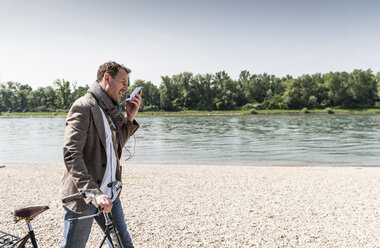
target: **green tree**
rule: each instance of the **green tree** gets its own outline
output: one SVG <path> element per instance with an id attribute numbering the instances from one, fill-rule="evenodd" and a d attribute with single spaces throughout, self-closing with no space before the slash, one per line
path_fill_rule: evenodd
<path id="1" fill-rule="evenodd" d="M 30 91 L 32 90 L 30 86 L 16 82 L 15 82 L 10 81 L 5 84 L 1 84 L 0 87 L 0 111 L 18 112 L 23 111 L 26 107 L 27 109 L 27 97 Z"/>
<path id="2" fill-rule="evenodd" d="M 288 78 L 284 83 L 286 87 L 286 89 L 283 96 L 284 100 L 283 99 L 285 108 L 292 109 L 302 108 L 306 105 L 305 102 L 302 102 L 302 94 L 301 90 L 302 88 L 300 80 L 299 80 L 292 78 Z"/>
<path id="3" fill-rule="evenodd" d="M 253 107 L 271 109 L 281 109 L 322 108 L 331 107 L 354 108 L 380 107 L 380 71 L 375 76 L 371 70 L 355 70 L 350 73 L 344 72 L 330 72 L 323 75 L 319 73 L 309 75 L 305 75 L 295 78 L 288 76 L 281 78 L 266 74 L 251 75 L 249 71 L 244 70 L 240 74 L 238 80 L 232 80 L 224 70 L 215 74 L 195 75 L 187 71 L 170 77 L 164 76 L 158 88 L 149 81 L 137 80 L 131 88 L 131 90 L 138 86 L 143 86 L 143 99 L 141 103 L 141 111 L 156 110 L 176 111 L 182 109 L 211 110 L 223 110 L 234 109 L 242 107 L 247 108 Z M 87 92 L 89 86 L 77 87 L 77 83 L 71 84 L 63 79 L 54 81 L 54 87 L 40 87 L 34 90 L 28 85 L 10 81 L 0 84 L 0 111 L 18 112 L 23 111 L 43 111 L 68 110 L 74 101 Z M 125 100 L 125 94 L 121 99 Z"/>
<path id="4" fill-rule="evenodd" d="M 244 99 L 245 103 L 253 103 L 255 102 L 254 97 L 254 91 L 252 86 L 251 88 L 251 83 L 253 80 L 251 82 L 251 77 L 255 77 L 253 76 L 251 76 L 250 72 L 246 70 L 242 70 L 240 74 L 238 80 L 242 88 L 242 91 L 244 95 Z"/>
<path id="5" fill-rule="evenodd" d="M 325 85 L 328 91 L 328 96 L 329 106 L 336 106 L 349 107 L 352 101 L 352 97 L 349 93 L 348 89 L 349 87 L 348 82 L 348 78 L 349 74 L 345 72 L 330 72 L 324 75 L 324 79 Z"/>
<path id="6" fill-rule="evenodd" d="M 56 102 L 57 96 L 56 91 L 54 90 L 52 86 L 49 86 L 45 88 L 44 87 L 45 101 L 47 111 L 53 112 L 54 111 L 57 109 L 57 100 Z"/>
<path id="7" fill-rule="evenodd" d="M 260 80 L 265 88 L 262 88 L 262 91 L 266 89 L 266 90 L 263 102 L 261 104 L 257 105 L 258 108 L 273 109 L 283 109 L 284 105 L 282 101 L 282 96 L 285 90 L 285 86 L 283 84 L 283 80 L 274 76 L 275 75 L 262 74 L 264 75 L 259 75 Z"/>
<path id="8" fill-rule="evenodd" d="M 63 79 L 61 80 L 57 79 L 54 83 L 57 87 L 57 104 L 58 108 L 64 110 L 68 110 L 71 106 L 72 101 L 71 100 L 71 95 L 70 82 Z"/>
<path id="9" fill-rule="evenodd" d="M 267 96 L 267 93 L 270 88 L 269 81 L 267 75 L 268 74 L 260 74 L 258 75 L 253 75 L 250 77 L 249 88 L 250 95 L 249 96 L 249 102 L 254 103 L 262 103 Z"/>
<path id="10" fill-rule="evenodd" d="M 45 90 L 42 86 L 31 92 L 28 97 L 28 102 L 29 106 L 28 111 L 37 112 L 43 112 L 47 111 L 46 104 L 46 97 Z"/>
<path id="11" fill-rule="evenodd" d="M 173 75 L 171 79 L 171 81 L 175 90 L 175 95 L 174 99 L 173 104 L 177 109 L 191 109 L 195 104 L 195 102 L 193 98 L 192 100 L 190 89 L 191 82 L 193 79 L 193 74 L 189 72 L 184 72 L 177 75 Z"/>
<path id="12" fill-rule="evenodd" d="M 380 101 L 380 73 L 379 71 L 376 75 L 377 87 L 377 100 Z"/>
<path id="13" fill-rule="evenodd" d="M 295 79 L 290 78 L 284 82 L 286 89 L 284 95 L 284 102 L 287 107 L 291 109 L 301 109 L 305 107 L 310 107 L 312 108 L 318 106 L 318 97 L 320 94 L 320 90 L 319 85 L 323 85 L 323 81 L 321 75 L 319 74 L 313 76 L 307 75 L 303 75 Z"/>
<path id="14" fill-rule="evenodd" d="M 212 83 L 212 87 L 215 92 L 215 95 L 213 101 L 217 110 L 228 110 L 235 109 L 238 104 L 238 99 L 241 94 L 242 90 L 239 93 L 238 89 L 242 88 L 241 86 L 237 87 L 237 83 L 231 79 L 225 71 L 221 71 L 216 73 L 213 77 Z"/>
<path id="15" fill-rule="evenodd" d="M 203 75 L 197 74 L 191 81 L 189 97 L 191 98 L 193 102 L 192 109 L 201 110 L 212 110 L 216 108 L 212 99 L 214 99 L 215 95 L 215 93 L 212 87 L 212 81 L 213 77 L 211 74 L 207 74 Z"/>
<path id="16" fill-rule="evenodd" d="M 371 70 L 364 71 L 362 70 L 355 70 L 350 74 L 348 79 L 349 83 L 349 91 L 352 96 L 353 104 L 356 107 L 363 108 L 375 106 L 374 105 L 376 97 L 377 85 L 376 79 Z"/>
<path id="17" fill-rule="evenodd" d="M 69 105 L 71 106 L 74 101 L 82 96 L 84 96 L 87 92 L 89 88 L 89 86 L 87 85 L 78 87 L 76 82 L 72 84 L 73 92 L 71 98 L 71 103 Z"/>
<path id="18" fill-rule="evenodd" d="M 166 76 L 161 76 L 162 81 L 159 87 L 160 99 L 160 107 L 162 110 L 169 111 L 174 111 L 179 110 L 179 108 L 175 103 L 174 105 L 174 101 L 176 98 L 176 91 L 170 77 Z"/>
<path id="19" fill-rule="evenodd" d="M 13 85 L 13 82 L 7 82 L 7 84 L 1 84 L 0 87 L 0 111 L 2 112 L 6 111 L 10 112 L 13 110 L 13 106 L 15 106 L 15 98 L 13 90 L 8 87 Z"/>

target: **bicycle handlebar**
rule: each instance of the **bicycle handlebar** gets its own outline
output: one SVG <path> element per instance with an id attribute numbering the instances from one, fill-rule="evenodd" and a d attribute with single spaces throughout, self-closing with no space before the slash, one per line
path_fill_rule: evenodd
<path id="1" fill-rule="evenodd" d="M 113 203 L 119 195 L 121 191 L 122 187 L 122 183 L 121 182 L 116 180 L 116 181 L 113 182 L 108 184 L 108 187 L 112 187 L 115 191 L 113 197 L 112 196 L 111 200 Z"/>
<path id="2" fill-rule="evenodd" d="M 89 192 L 80 192 L 75 194 L 67 196 L 61 199 L 63 203 L 66 203 L 72 201 L 89 197 L 96 199 L 91 203 L 99 210 L 94 214 L 76 217 L 66 220 L 69 222 L 77 221 L 85 219 L 92 218 L 98 216 L 103 213 L 105 220 L 105 224 L 106 228 L 103 230 L 105 234 L 102 242 L 99 247 L 101 247 L 105 241 L 106 237 L 109 237 L 113 244 L 112 247 L 123 247 L 119 234 L 115 228 L 115 224 L 113 219 L 111 213 L 104 213 L 101 207 L 97 206 L 96 197 L 95 193 Z M 106 185 L 114 190 L 113 198 L 112 196 L 111 200 L 113 203 L 119 195 L 122 189 L 122 185 L 120 181 L 115 181 Z"/>
<path id="3" fill-rule="evenodd" d="M 65 203 L 72 201 L 89 197 L 95 198 L 97 196 L 91 192 L 78 192 L 80 193 L 73 194 L 62 198 L 62 202 Z M 113 203 L 119 195 L 122 188 L 122 185 L 120 181 L 115 181 L 108 184 L 108 187 L 112 187 L 115 191 L 115 193 L 111 200 Z"/>

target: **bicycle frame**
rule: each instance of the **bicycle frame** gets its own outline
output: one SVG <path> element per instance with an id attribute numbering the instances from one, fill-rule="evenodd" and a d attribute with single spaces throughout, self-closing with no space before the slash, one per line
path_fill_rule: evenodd
<path id="1" fill-rule="evenodd" d="M 104 236 L 99 246 L 99 248 L 101 248 L 103 245 L 107 237 L 110 237 L 111 243 L 111 247 L 116 248 L 123 248 L 123 245 L 117 229 L 115 228 L 113 218 L 111 213 L 103 213 L 104 215 L 105 221 L 105 225 L 106 227 L 104 231 Z"/>
<path id="2" fill-rule="evenodd" d="M 11 234 L 0 231 L 0 247 L 8 248 L 13 247 L 17 247 L 24 248 L 29 238 L 34 248 L 38 248 L 37 242 L 35 236 L 31 223 L 34 218 L 43 212 L 49 209 L 49 207 L 45 205 L 27 205 L 25 206 L 20 206 L 15 208 L 13 212 L 15 222 L 18 222 L 22 220 L 25 220 L 29 230 L 27 234 L 22 238 L 16 236 Z"/>
<path id="3" fill-rule="evenodd" d="M 2 235 L 0 238 L 0 247 L 9 248 L 13 247 L 24 248 L 29 238 L 33 246 L 33 248 L 38 248 L 38 247 L 34 232 L 31 225 L 30 221 L 26 221 L 28 226 L 29 232 L 22 238 L 20 238 L 14 235 L 0 231 L 0 235 L 1 233 Z"/>
<path id="4" fill-rule="evenodd" d="M 104 213 L 95 203 L 94 205 L 99 208 L 96 214 L 92 215 L 74 218 L 67 221 L 76 221 L 81 219 L 90 218 L 98 216 L 103 213 L 105 220 L 105 225 L 106 227 L 104 231 L 104 236 L 98 248 L 102 247 L 107 237 L 109 237 L 111 248 L 124 248 L 119 235 L 118 231 L 116 227 L 111 213 Z M 62 199 L 63 203 L 71 201 L 88 197 L 95 198 L 94 194 L 90 192 L 79 192 L 81 193 L 74 194 L 66 197 Z M 111 200 L 112 202 L 116 200 L 120 193 L 122 188 L 122 184 L 118 181 L 114 181 L 107 186 L 111 187 L 115 190 L 115 194 Z"/>
<path id="5" fill-rule="evenodd" d="M 28 205 L 30 206 L 19 207 L 14 210 L 15 221 L 25 220 L 27 224 L 29 232 L 22 238 L 16 236 L 2 231 L 0 231 L 0 248 L 24 248 L 30 238 L 33 248 L 38 248 L 38 246 L 34 232 L 32 227 L 31 222 L 36 216 L 50 208 L 46 206 L 41 205 L 37 206 Z M 94 215 L 89 216 L 85 216 L 68 220 L 73 221 L 81 219 L 94 217 L 99 215 L 103 213 L 105 220 L 105 225 L 104 236 L 99 246 L 102 247 L 107 237 L 109 237 L 109 244 L 114 248 L 123 248 L 123 245 L 117 229 L 115 225 L 114 220 L 111 213 L 104 213 L 102 209 L 98 208 L 98 212 Z M 62 199 L 63 202 L 67 202 L 78 199 L 89 197 L 95 198 L 95 194 L 88 192 L 82 192 L 66 197 Z M 115 194 L 111 200 L 114 202 L 121 192 L 122 186 L 121 182 L 116 181 L 108 185 L 114 189 L 115 189 Z M 96 204 L 97 203 L 93 204 L 97 207 Z"/>

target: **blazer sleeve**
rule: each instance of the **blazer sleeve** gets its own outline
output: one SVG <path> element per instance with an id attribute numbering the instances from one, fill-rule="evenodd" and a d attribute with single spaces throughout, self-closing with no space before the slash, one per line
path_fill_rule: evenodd
<path id="1" fill-rule="evenodd" d="M 133 122 L 131 122 L 128 120 L 127 119 L 127 123 L 123 125 L 122 132 L 119 134 L 122 134 L 118 137 L 120 137 L 120 143 L 122 147 L 123 147 L 131 136 L 136 132 L 139 127 L 139 125 L 136 120 L 133 120 Z"/>
<path id="2" fill-rule="evenodd" d="M 79 192 L 84 191 L 88 191 L 98 195 L 102 194 L 102 193 L 95 182 L 93 178 L 89 173 L 85 164 L 83 156 L 84 148 L 86 144 L 91 112 L 90 108 L 82 106 L 81 102 L 77 102 L 71 108 L 66 120 L 66 126 L 64 136 L 64 143 L 63 148 L 65 165 L 67 169 L 68 173 L 71 177 L 75 186 Z M 87 204 L 91 203 L 92 199 L 88 198 L 84 199 Z"/>

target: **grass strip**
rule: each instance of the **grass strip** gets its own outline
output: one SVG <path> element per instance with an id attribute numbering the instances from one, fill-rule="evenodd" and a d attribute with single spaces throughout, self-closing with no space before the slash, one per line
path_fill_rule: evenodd
<path id="1" fill-rule="evenodd" d="M 202 116 L 213 115 L 251 115 L 249 110 L 237 110 L 215 111 L 208 111 L 186 110 L 181 111 L 170 112 L 166 111 L 155 111 L 139 112 L 138 116 L 177 116 L 198 115 Z M 308 109 L 309 113 L 303 113 L 302 110 L 256 110 L 258 115 L 285 114 L 283 115 L 304 114 L 327 114 L 325 109 L 314 109 L 309 111 Z M 68 112 L 2 112 L 0 115 L 2 117 L 19 117 L 42 116 L 66 116 Z M 380 114 L 380 109 L 333 109 L 334 114 Z"/>

